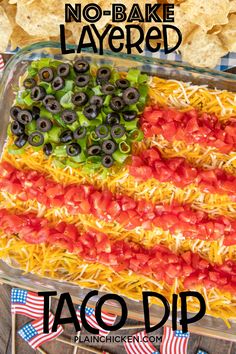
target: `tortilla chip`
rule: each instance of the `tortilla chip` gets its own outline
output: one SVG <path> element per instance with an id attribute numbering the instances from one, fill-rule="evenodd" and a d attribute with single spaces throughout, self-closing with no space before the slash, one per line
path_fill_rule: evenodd
<path id="1" fill-rule="evenodd" d="M 196 3 L 196 0 L 187 0 L 180 5 L 181 9 L 186 13 L 186 17 L 189 21 L 202 27 L 203 29 L 208 30 L 212 29 L 213 26 L 219 25 L 223 25 L 228 23 L 228 16 L 230 9 L 230 0 L 198 0 Z"/>
<path id="2" fill-rule="evenodd" d="M 11 34 L 10 40 L 10 44 L 11 50 L 15 50 L 16 48 L 20 47 L 20 48 L 28 45 L 43 41 L 45 41 L 49 40 L 49 37 L 35 36 L 29 36 L 29 34 L 22 29 L 19 25 L 15 25 L 13 29 L 12 36 Z"/>
<path id="3" fill-rule="evenodd" d="M 17 6 L 16 23 L 26 31 L 29 35 L 34 36 L 42 36 L 46 37 L 59 35 L 59 25 L 64 23 L 64 7 L 62 10 L 62 6 L 61 2 L 50 1 L 46 4 L 41 0 L 31 0 L 29 3 L 29 0 L 18 0 Z M 54 4 L 54 9 L 51 8 L 53 2 Z"/>
<path id="4" fill-rule="evenodd" d="M 228 51 L 232 52 L 236 51 L 236 14 L 231 14 L 229 18 L 229 23 L 223 27 L 223 29 L 219 35 L 219 37 L 224 45 L 228 50 Z"/>
<path id="5" fill-rule="evenodd" d="M 228 12 L 232 13 L 236 13 L 236 0 L 231 0 L 230 3 L 230 11 Z"/>
<path id="6" fill-rule="evenodd" d="M 220 33 L 222 30 L 223 26 L 217 25 L 212 28 L 212 29 L 208 31 L 208 34 L 215 34 L 215 35 Z"/>
<path id="7" fill-rule="evenodd" d="M 12 26 L 10 21 L 3 7 L 0 4 L 0 52 L 5 52 L 8 46 L 10 37 L 12 33 Z"/>
<path id="8" fill-rule="evenodd" d="M 182 46 L 181 51 L 182 56 L 183 60 L 195 66 L 202 67 L 207 67 L 212 68 L 216 67 L 219 62 L 221 57 L 227 54 L 227 50 L 223 47 L 221 42 L 217 35 L 209 34 L 201 28 L 197 28 L 192 35 L 190 35 L 186 43 Z"/>

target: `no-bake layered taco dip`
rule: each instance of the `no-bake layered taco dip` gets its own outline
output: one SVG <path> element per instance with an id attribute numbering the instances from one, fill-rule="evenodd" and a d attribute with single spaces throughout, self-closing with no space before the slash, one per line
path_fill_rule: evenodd
<path id="1" fill-rule="evenodd" d="M 31 63 L 15 88 L 15 99 L 9 113 L 8 135 L 2 156 L 0 168 L 0 255 L 9 265 L 40 276 L 71 282 L 87 288 L 111 291 L 139 301 L 144 290 L 160 292 L 170 301 L 173 294 L 189 289 L 199 291 L 205 298 L 208 314 L 228 320 L 236 317 L 236 95 L 232 92 L 209 89 L 207 85 L 199 86 L 174 80 L 150 76 L 135 68 L 120 72 L 114 66 L 91 64 L 81 57 L 72 62 L 44 58 Z M 199 304 L 193 298 L 189 304 L 189 311 L 197 311 Z"/>

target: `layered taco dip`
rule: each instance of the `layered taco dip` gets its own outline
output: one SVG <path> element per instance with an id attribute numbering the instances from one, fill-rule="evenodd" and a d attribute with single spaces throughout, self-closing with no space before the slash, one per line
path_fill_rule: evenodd
<path id="1" fill-rule="evenodd" d="M 2 156 L 0 168 L 0 255 L 9 265 L 41 276 L 70 282 L 84 287 L 113 292 L 135 300 L 142 299 L 142 291 L 153 291 L 163 294 L 170 302 L 173 294 L 189 289 L 199 291 L 205 298 L 208 314 L 228 320 L 236 318 L 236 97 L 235 93 L 210 89 L 206 86 L 198 86 L 188 83 L 148 75 L 135 68 L 120 72 L 113 66 L 92 64 L 79 57 L 73 62 L 65 62 L 44 58 L 30 63 L 15 90 L 15 100 L 9 112 L 8 136 Z M 188 305 L 190 311 L 198 311 L 198 301 L 192 299 Z"/>

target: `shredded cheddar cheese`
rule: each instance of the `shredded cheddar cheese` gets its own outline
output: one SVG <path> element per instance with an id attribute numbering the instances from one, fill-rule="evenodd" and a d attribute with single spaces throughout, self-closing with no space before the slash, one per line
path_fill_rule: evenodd
<path id="1" fill-rule="evenodd" d="M 212 194 L 208 194 L 201 192 L 196 185 L 190 185 L 182 189 L 175 186 L 169 182 L 162 183 L 153 178 L 143 182 L 137 181 L 134 177 L 129 174 L 128 168 L 124 166 L 120 169 L 111 169 L 111 174 L 102 180 L 99 173 L 88 174 L 81 169 L 76 169 L 69 167 L 63 169 L 55 167 L 52 158 L 46 159 L 42 152 L 33 152 L 29 149 L 22 155 L 10 155 L 6 150 L 3 156 L 3 160 L 7 161 L 19 169 L 32 169 L 44 173 L 57 182 L 67 185 L 75 183 L 80 184 L 87 183 L 92 184 L 96 187 L 104 189 L 105 187 L 114 193 L 121 193 L 132 197 L 137 200 L 140 199 L 145 199 L 154 203 L 162 202 L 163 203 L 170 203 L 174 200 L 181 204 L 186 203 L 191 204 L 193 208 L 207 212 L 213 216 L 222 215 L 226 215 L 232 217 L 236 217 L 236 202 L 232 201 L 229 196 L 225 195 Z"/>
<path id="2" fill-rule="evenodd" d="M 92 229 L 105 234 L 116 241 L 121 240 L 131 241 L 150 249 L 151 248 L 158 244 L 164 245 L 174 252 L 182 253 L 188 251 L 196 252 L 202 257 L 211 263 L 220 264 L 229 259 L 236 261 L 236 246 L 223 246 L 223 238 L 213 241 L 207 241 L 196 239 L 185 239 L 181 233 L 172 234 L 168 231 L 165 231 L 155 226 L 152 230 L 144 230 L 140 227 L 137 227 L 133 230 L 126 230 L 118 223 L 114 221 L 107 222 L 102 220 L 98 220 L 95 216 L 82 214 L 72 215 L 67 211 L 66 207 L 46 209 L 45 207 L 36 201 L 31 200 L 26 202 L 19 201 L 17 197 L 0 191 L 0 207 L 10 209 L 13 213 L 15 210 L 18 214 L 30 211 L 34 213 L 39 217 L 44 217 L 54 224 L 56 224 L 62 221 L 75 225 L 82 233 Z"/>
<path id="3" fill-rule="evenodd" d="M 0 257 L 12 267 L 21 269 L 26 273 L 31 272 L 40 276 L 70 282 L 82 287 L 114 292 L 137 301 L 141 300 L 143 291 L 160 292 L 171 302 L 172 293 L 178 293 L 185 290 L 183 284 L 180 279 L 176 279 L 172 287 L 166 283 L 156 281 L 153 276 L 147 277 L 128 270 L 117 273 L 109 267 L 101 264 L 87 262 L 60 247 L 43 244 L 30 244 L 13 235 L 8 237 L 0 233 Z M 182 189 L 175 186 L 171 183 L 161 183 L 154 179 L 150 179 L 144 182 L 138 181 L 130 175 L 127 165 L 119 169 L 112 167 L 108 176 L 101 178 L 100 170 L 90 175 L 82 169 L 75 169 L 68 166 L 64 168 L 58 168 L 53 157 L 46 158 L 41 151 L 36 152 L 28 147 L 22 155 L 13 155 L 8 152 L 8 147 L 13 143 L 9 137 L 2 159 L 10 163 L 19 169 L 30 169 L 41 172 L 54 180 L 64 185 L 89 183 L 98 188 L 107 189 L 114 193 L 120 193 L 130 196 L 136 200 L 145 199 L 154 203 L 171 203 L 175 201 L 181 204 L 190 204 L 193 209 L 202 210 L 212 216 L 224 215 L 236 219 L 236 201 L 227 195 L 211 194 L 203 193 L 194 183 Z M 130 230 L 125 230 L 122 225 L 112 221 L 108 222 L 102 221 L 91 215 L 70 215 L 65 207 L 49 209 L 34 200 L 24 202 L 1 190 L 0 195 L 0 207 L 9 209 L 18 213 L 33 212 L 39 217 L 43 216 L 53 223 L 60 221 L 74 224 L 83 232 L 92 229 L 103 232 L 113 239 L 131 241 L 142 245 L 147 248 L 151 248 L 157 244 L 162 244 L 174 252 L 182 253 L 189 250 L 197 253 L 209 262 L 221 265 L 228 259 L 236 261 L 236 246 L 223 246 L 223 238 L 215 241 L 207 241 L 196 239 L 185 239 L 181 233 L 172 234 L 156 227 L 149 231 L 144 230 L 140 227 Z M 155 77 L 150 80 L 149 95 L 149 103 L 163 107 L 172 107 L 182 111 L 197 109 L 202 112 L 214 113 L 223 124 L 231 117 L 236 117 L 236 94 L 227 91 L 211 90 L 205 85 L 199 86 L 174 80 L 167 80 Z M 236 152 L 225 154 L 221 153 L 212 147 L 204 147 L 197 144 L 186 144 L 181 141 L 168 142 L 162 137 L 155 137 L 133 144 L 133 154 L 156 145 L 164 158 L 177 157 L 183 157 L 194 166 L 207 169 L 220 168 L 229 173 L 236 175 Z M 223 319 L 229 327 L 229 320 L 236 320 L 236 295 L 213 288 L 209 290 L 197 285 L 194 289 L 198 291 L 206 298 L 207 314 Z M 195 312 L 199 310 L 199 303 L 192 297 L 188 305 L 189 312 Z"/>
<path id="4" fill-rule="evenodd" d="M 9 238 L 2 236 L 0 238 L 0 257 L 4 260 L 11 266 L 15 268 L 19 268 L 28 273 L 28 272 L 52 279 L 58 279 L 62 281 L 67 281 L 78 285 L 83 288 L 99 289 L 101 291 L 107 291 L 120 294 L 134 300 L 141 300 L 143 291 L 147 291 L 161 292 L 171 303 L 172 293 L 178 293 L 185 290 L 180 280 L 176 280 L 175 284 L 171 286 L 163 282 L 157 282 L 155 279 L 136 274 L 130 271 L 122 271 L 118 273 L 113 270 L 109 267 L 101 264 L 87 263 L 82 260 L 77 256 L 55 246 L 39 245 L 29 244 L 13 235 Z M 229 325 L 228 320 L 236 320 L 236 296 L 226 292 L 222 292 L 218 289 L 213 289 L 207 290 L 199 286 L 196 290 L 200 292 L 206 300 L 207 304 L 207 314 L 223 319 Z M 189 312 L 197 312 L 199 309 L 199 303 L 196 299 L 192 298 L 188 305 Z M 159 304 L 154 299 L 153 303 Z"/>
<path id="5" fill-rule="evenodd" d="M 159 105 L 163 107 L 167 106 L 182 110 L 183 111 L 188 111 L 194 108 L 207 113 L 215 113 L 221 122 L 227 121 L 231 117 L 236 115 L 236 94 L 225 90 L 208 89 L 207 85 L 199 86 L 179 81 L 162 79 L 158 77 L 153 77 L 149 90 L 150 103 Z"/>

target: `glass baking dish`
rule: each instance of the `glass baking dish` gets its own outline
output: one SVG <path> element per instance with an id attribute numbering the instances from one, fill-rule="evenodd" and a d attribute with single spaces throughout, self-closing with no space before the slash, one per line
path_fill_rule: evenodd
<path id="1" fill-rule="evenodd" d="M 169 78 L 186 82 L 191 82 L 198 85 L 206 84 L 211 88 L 224 89 L 236 93 L 236 75 L 209 70 L 195 68 L 190 66 L 173 62 L 140 56 L 129 55 L 125 54 L 115 54 L 106 50 L 103 56 L 88 52 L 84 52 L 83 55 L 88 61 L 100 64 L 112 64 L 120 71 L 124 71 L 130 67 L 138 67 L 141 71 L 164 78 Z M 16 53 L 7 64 L 3 77 L 0 83 L 0 115 L 1 119 L 0 124 L 0 153 L 2 153 L 7 133 L 7 127 L 9 119 L 9 110 L 14 99 L 13 89 L 18 83 L 19 77 L 24 73 L 29 62 L 45 57 L 51 57 L 57 59 L 72 60 L 78 54 L 62 55 L 60 44 L 53 42 L 40 42 L 25 48 Z M 80 303 L 84 297 L 90 290 L 81 288 L 73 284 L 41 277 L 33 274 L 24 274 L 22 271 L 11 268 L 4 262 L 0 260 L 0 281 L 12 285 L 35 291 L 56 289 L 58 293 L 67 292 L 69 291 L 75 303 Z M 190 326 L 190 332 L 236 341 L 236 323 L 232 323 L 231 329 L 227 328 L 223 320 L 214 318 L 210 316 L 205 316 L 202 320 Z M 129 312 L 129 317 L 138 320 L 143 320 L 143 304 L 126 298 Z M 162 317 L 163 311 L 161 307 L 151 305 L 151 322 L 155 324 Z M 115 303 L 111 302 L 106 305 L 107 310 L 114 313 L 119 314 L 119 306 Z M 92 305 L 95 305 L 96 299 L 95 297 Z"/>

